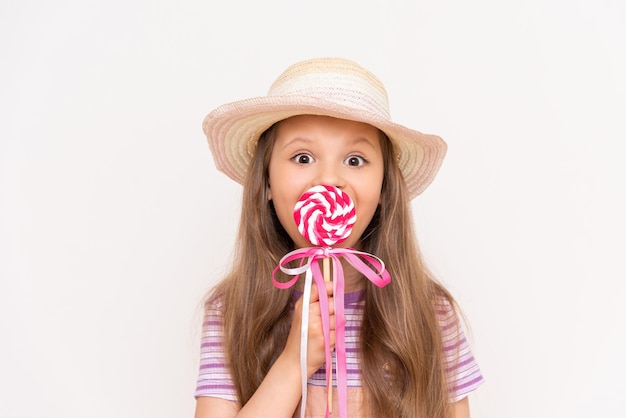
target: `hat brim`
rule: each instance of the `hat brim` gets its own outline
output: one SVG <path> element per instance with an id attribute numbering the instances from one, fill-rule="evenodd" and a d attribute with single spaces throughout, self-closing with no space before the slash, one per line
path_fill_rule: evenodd
<path id="1" fill-rule="evenodd" d="M 393 143 L 396 150 L 398 163 L 405 180 L 408 193 L 411 199 L 423 192 L 433 180 L 441 165 L 448 146 L 439 136 L 422 133 L 402 126 L 371 112 L 366 109 L 357 109 L 314 97 L 291 95 L 289 96 L 267 96 L 248 99 L 226 104 L 219 107 L 206 116 L 203 123 L 203 130 L 207 138 L 217 168 L 239 183 L 243 184 L 249 164 L 261 134 L 276 122 L 293 116 L 306 114 L 327 116 L 367 123 L 383 131 Z"/>

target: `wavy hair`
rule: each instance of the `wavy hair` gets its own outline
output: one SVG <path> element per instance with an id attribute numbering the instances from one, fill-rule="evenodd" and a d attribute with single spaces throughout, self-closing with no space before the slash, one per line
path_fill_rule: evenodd
<path id="1" fill-rule="evenodd" d="M 384 162 L 384 176 L 379 207 L 361 238 L 361 249 L 374 254 L 383 259 L 394 281 L 382 291 L 365 279 L 363 318 L 360 333 L 360 357 L 363 388 L 369 414 L 377 416 L 445 418 L 450 413 L 441 335 L 435 311 L 435 299 L 446 298 L 455 307 L 453 297 L 429 273 L 423 262 L 417 246 L 405 183 L 397 164 L 392 142 L 381 132 L 381 144 Z M 285 346 L 291 323 L 291 308 L 292 292 L 275 288 L 270 279 L 271 273 L 283 255 L 295 248 L 293 242 L 280 223 L 268 198 L 268 170 L 277 123 L 261 134 L 244 183 L 241 215 L 237 242 L 230 272 L 213 290 L 207 303 L 221 298 L 223 310 L 225 349 L 239 401 L 243 406 L 252 396 Z"/>

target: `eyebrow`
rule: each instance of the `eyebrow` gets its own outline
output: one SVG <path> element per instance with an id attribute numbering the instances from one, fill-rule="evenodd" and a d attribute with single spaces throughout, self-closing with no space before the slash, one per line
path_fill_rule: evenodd
<path id="1" fill-rule="evenodd" d="M 351 144 L 349 145 L 357 145 L 363 143 L 370 146 L 370 147 L 375 149 L 376 148 L 374 144 L 367 137 L 361 136 L 360 136 L 351 141 Z"/>
<path id="2" fill-rule="evenodd" d="M 304 137 L 296 137 L 289 140 L 284 143 L 282 148 L 285 148 L 294 144 L 300 143 L 309 144 L 315 142 L 311 139 Z"/>

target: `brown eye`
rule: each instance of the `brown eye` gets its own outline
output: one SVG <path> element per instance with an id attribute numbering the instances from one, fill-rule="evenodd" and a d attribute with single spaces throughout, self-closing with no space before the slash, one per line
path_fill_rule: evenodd
<path id="1" fill-rule="evenodd" d="M 315 162 L 314 161 L 313 157 L 309 154 L 303 153 L 302 153 L 295 155 L 292 159 L 298 164 L 309 164 L 313 162 Z"/>
<path id="2" fill-rule="evenodd" d="M 354 167 L 359 167 L 363 166 L 366 162 L 366 161 L 363 157 L 357 156 L 349 156 L 344 162 L 346 165 Z"/>

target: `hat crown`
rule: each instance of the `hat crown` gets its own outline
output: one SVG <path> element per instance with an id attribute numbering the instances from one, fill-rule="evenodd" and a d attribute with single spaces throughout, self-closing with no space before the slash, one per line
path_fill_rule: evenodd
<path id="1" fill-rule="evenodd" d="M 279 121 L 298 115 L 320 115 L 366 123 L 377 128 L 386 135 L 393 144 L 398 166 L 404 177 L 408 194 L 412 198 L 421 193 L 433 180 L 446 153 L 446 143 L 439 137 L 410 129 L 391 120 L 386 90 L 378 78 L 355 62 L 340 58 L 318 58 L 297 63 L 287 68 L 270 87 L 267 96 L 256 97 L 225 104 L 215 109 L 204 118 L 203 127 L 217 168 L 239 183 L 244 183 L 257 143 L 263 132 Z"/>
<path id="2" fill-rule="evenodd" d="M 338 58 L 324 58 L 308 60 L 292 65 L 281 74 L 271 86 L 268 93 L 268 97 L 285 96 L 305 96 L 318 98 L 340 106 L 367 111 L 368 113 L 377 115 L 384 119 L 390 120 L 389 106 L 387 93 L 383 85 L 377 77 L 356 63 L 349 60 Z"/>

